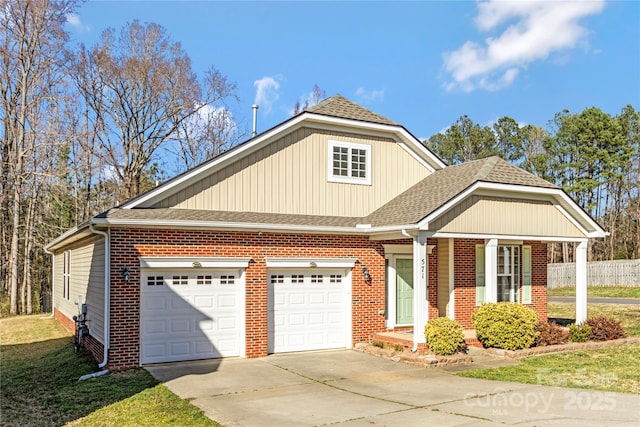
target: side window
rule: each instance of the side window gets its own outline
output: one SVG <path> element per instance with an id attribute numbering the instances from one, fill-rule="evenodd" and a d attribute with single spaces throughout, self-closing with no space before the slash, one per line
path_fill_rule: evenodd
<path id="1" fill-rule="evenodd" d="M 328 143 L 328 166 L 327 171 L 328 175 L 327 179 L 331 182 L 371 185 L 371 146 L 366 144 L 346 142 L 330 140 Z"/>

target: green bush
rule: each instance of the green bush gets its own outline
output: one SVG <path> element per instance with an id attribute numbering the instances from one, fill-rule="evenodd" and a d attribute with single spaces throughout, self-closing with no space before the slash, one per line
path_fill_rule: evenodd
<path id="1" fill-rule="evenodd" d="M 534 343 L 537 336 L 536 326 L 537 322 L 537 315 L 535 311 L 530 308 L 517 303 L 498 302 L 500 303 L 488 303 L 481 306 L 472 317 L 478 340 L 486 347 L 491 347 L 509 350 L 517 350 L 531 347 Z"/>
<path id="2" fill-rule="evenodd" d="M 569 334 L 571 342 L 584 342 L 589 341 L 591 331 L 591 327 L 586 324 L 570 324 L 569 327 Z"/>
<path id="3" fill-rule="evenodd" d="M 612 340 L 626 337 L 626 334 L 619 321 L 609 317 L 601 316 L 596 317 L 592 317 L 586 320 L 585 324 L 591 327 L 591 331 L 589 337 L 590 340 L 597 341 L 601 341 Z"/>
<path id="4" fill-rule="evenodd" d="M 457 322 L 446 317 L 441 317 L 429 321 L 425 327 L 425 336 L 428 347 L 434 353 L 440 355 L 449 355 L 466 350 L 462 326 Z"/>

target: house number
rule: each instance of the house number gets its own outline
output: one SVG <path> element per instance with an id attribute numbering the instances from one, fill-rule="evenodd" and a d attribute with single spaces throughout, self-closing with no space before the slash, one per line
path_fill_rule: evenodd
<path id="1" fill-rule="evenodd" d="M 421 268 L 421 278 L 424 279 L 425 279 L 425 268 L 426 262 L 424 258 L 422 258 L 421 261 L 420 270 Z"/>

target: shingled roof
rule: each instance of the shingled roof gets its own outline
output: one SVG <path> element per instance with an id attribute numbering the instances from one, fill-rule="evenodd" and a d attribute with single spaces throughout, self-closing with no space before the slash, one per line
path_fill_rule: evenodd
<path id="1" fill-rule="evenodd" d="M 368 223 L 375 227 L 394 224 L 416 224 L 470 186 L 476 182 L 485 182 L 557 189 L 554 185 L 523 170 L 514 166 L 496 156 L 487 158 L 445 168 L 430 175 L 381 207 L 368 216 L 363 222 Z"/>
<path id="2" fill-rule="evenodd" d="M 350 119 L 388 125 L 398 125 L 398 123 L 392 121 L 357 104 L 349 100 L 338 94 L 324 100 L 317 104 L 306 109 L 307 112 L 334 117 Z"/>
<path id="3" fill-rule="evenodd" d="M 249 224 L 288 225 L 326 227 L 354 227 L 360 222 L 361 218 L 351 217 L 304 215 L 269 213 L 227 211 L 192 209 L 162 208 L 141 208 L 127 209 L 113 208 L 96 216 L 95 219 L 122 220 L 168 221 L 211 222 Z"/>

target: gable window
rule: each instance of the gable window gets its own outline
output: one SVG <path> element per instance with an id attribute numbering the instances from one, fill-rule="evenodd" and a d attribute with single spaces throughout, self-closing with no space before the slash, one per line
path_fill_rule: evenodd
<path id="1" fill-rule="evenodd" d="M 371 185 L 371 149 L 370 145 L 355 143 L 330 140 L 328 146 L 328 181 L 332 182 L 336 182 Z"/>

